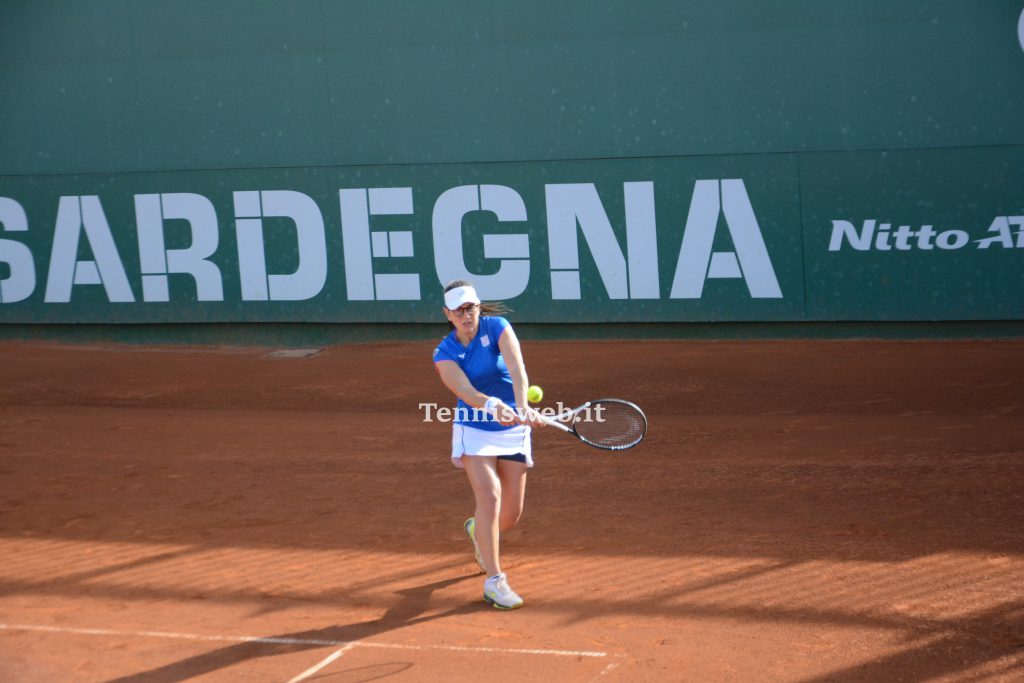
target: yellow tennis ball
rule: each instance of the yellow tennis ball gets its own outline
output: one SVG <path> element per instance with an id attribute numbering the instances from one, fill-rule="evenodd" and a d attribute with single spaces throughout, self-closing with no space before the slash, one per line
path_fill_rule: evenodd
<path id="1" fill-rule="evenodd" d="M 543 396 L 543 390 L 539 386 L 535 385 L 531 385 L 528 389 L 527 394 L 527 398 L 529 402 L 534 403 L 538 403 L 542 400 Z"/>

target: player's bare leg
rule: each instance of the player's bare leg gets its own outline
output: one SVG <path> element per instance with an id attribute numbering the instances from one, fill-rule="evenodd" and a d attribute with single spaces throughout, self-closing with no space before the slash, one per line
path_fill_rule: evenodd
<path id="1" fill-rule="evenodd" d="M 502 481 L 498 473 L 497 458 L 488 456 L 463 456 L 462 461 L 474 493 L 475 503 L 475 539 L 485 571 L 489 577 L 501 573 L 499 557 L 499 518 L 502 502 Z"/>
<path id="2" fill-rule="evenodd" d="M 497 473 L 500 480 L 500 492 L 501 498 L 499 512 L 499 531 L 503 532 L 513 528 L 518 522 L 521 517 L 524 507 L 525 491 L 528 468 L 526 464 L 507 460 L 497 460 Z"/>

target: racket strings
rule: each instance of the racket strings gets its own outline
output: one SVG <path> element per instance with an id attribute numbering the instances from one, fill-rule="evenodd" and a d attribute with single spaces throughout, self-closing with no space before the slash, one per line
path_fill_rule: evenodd
<path id="1" fill-rule="evenodd" d="M 625 448 L 635 444 L 643 438 L 647 425 L 645 417 L 637 408 L 625 403 L 611 403 L 597 402 L 578 415 L 574 426 L 578 435 L 585 441 L 607 448 Z"/>

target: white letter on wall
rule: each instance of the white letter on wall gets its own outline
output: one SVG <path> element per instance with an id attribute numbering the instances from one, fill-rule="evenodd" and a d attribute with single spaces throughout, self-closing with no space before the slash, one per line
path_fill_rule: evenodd
<path id="1" fill-rule="evenodd" d="M 242 298 L 248 300 L 294 301 L 311 299 L 321 292 L 326 282 L 327 270 L 326 238 L 322 216 L 314 200 L 302 193 L 286 190 L 272 191 L 243 191 L 234 193 Z M 263 218 L 280 217 L 292 219 L 296 227 L 298 264 L 293 274 L 267 274 Z"/>
<path id="2" fill-rule="evenodd" d="M 629 182 L 623 184 L 628 265 L 594 184 L 553 184 L 545 186 L 550 249 L 552 294 L 554 299 L 581 299 L 579 252 L 577 226 L 584 236 L 610 299 L 656 299 L 660 297 L 659 286 L 653 182 Z"/>
<path id="3" fill-rule="evenodd" d="M 528 234 L 483 234 L 484 257 L 498 259 L 500 264 L 497 273 L 485 275 L 470 272 L 465 262 L 462 226 L 464 217 L 471 212 L 486 211 L 493 213 L 500 222 L 522 222 L 527 220 L 526 207 L 520 195 L 512 188 L 500 185 L 467 185 L 449 189 L 442 194 L 435 203 L 432 220 L 434 240 L 434 261 L 439 280 L 443 283 L 458 279 L 471 279 L 481 297 L 487 299 L 510 299 L 522 294 L 528 286 L 530 271 Z"/>
<path id="4" fill-rule="evenodd" d="M 394 188 L 360 188 L 339 190 L 347 297 L 351 301 L 394 300 L 420 300 L 419 275 L 415 273 L 375 274 L 373 268 L 373 258 L 405 258 L 414 256 L 412 231 L 370 231 L 370 215 L 409 215 L 413 213 L 412 187 L 398 187 Z"/>
<path id="5" fill-rule="evenodd" d="M 70 303 L 73 285 L 103 285 L 109 300 L 113 302 L 134 302 L 134 298 L 98 196 L 62 196 L 59 202 L 44 301 L 51 303 Z M 77 260 L 80 236 L 83 229 L 95 260 Z"/>
<path id="6" fill-rule="evenodd" d="M 752 298 L 782 298 L 782 294 L 759 227 L 742 180 L 698 180 L 695 184 L 670 298 L 701 299 L 705 279 L 718 278 L 744 278 Z M 727 226 L 736 252 L 712 252 L 720 211 L 724 214 Z"/>
<path id="7" fill-rule="evenodd" d="M 36 284 L 36 274 L 32 253 L 25 244 L 12 240 L 0 239 L 0 263 L 7 263 L 11 272 L 8 277 L 0 280 L 0 304 L 18 302 L 26 299 L 34 292 Z M 0 224 L 6 232 L 26 232 L 28 228 L 27 216 L 22 206 L 12 198 L 0 197 Z"/>
<path id="8" fill-rule="evenodd" d="M 219 239 L 217 217 L 212 203 L 202 195 L 188 193 L 144 194 L 135 196 L 143 290 L 143 299 L 148 302 L 169 302 L 168 273 L 189 274 L 195 279 L 198 301 L 223 301 L 223 289 L 221 273 L 217 266 L 207 259 L 216 251 Z M 165 249 L 164 220 L 179 219 L 189 222 L 192 244 L 186 249 Z"/>

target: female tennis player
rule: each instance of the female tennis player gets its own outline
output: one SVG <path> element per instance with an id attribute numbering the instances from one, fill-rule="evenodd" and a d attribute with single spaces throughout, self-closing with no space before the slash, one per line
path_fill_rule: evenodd
<path id="1" fill-rule="evenodd" d="M 476 514 L 465 522 L 464 528 L 474 546 L 477 561 L 487 577 L 484 583 L 484 600 L 498 609 L 515 609 L 523 606 L 523 599 L 511 589 L 499 561 L 499 534 L 517 524 L 523 510 L 527 469 L 532 466 L 531 425 L 539 425 L 536 414 L 527 404 L 528 378 L 519 343 L 509 322 L 499 314 L 507 311 L 501 304 L 482 304 L 473 285 L 464 279 L 448 284 L 444 291 L 444 313 L 453 331 L 433 350 L 434 362 L 442 381 L 458 398 L 453 429 L 451 458 L 454 464 L 466 471 L 474 494 Z"/>

